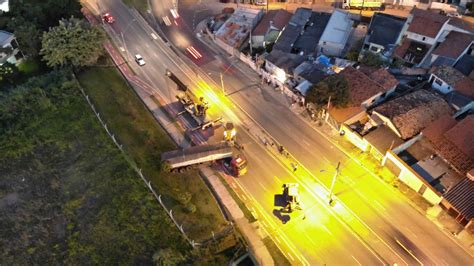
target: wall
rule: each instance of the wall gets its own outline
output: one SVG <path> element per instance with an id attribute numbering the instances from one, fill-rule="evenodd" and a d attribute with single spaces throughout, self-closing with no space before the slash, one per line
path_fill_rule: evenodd
<path id="1" fill-rule="evenodd" d="M 436 40 L 437 39 L 426 36 L 422 35 L 407 31 L 406 34 L 407 34 L 407 38 L 423 43 L 430 45 L 434 45 Z"/>
<path id="2" fill-rule="evenodd" d="M 369 143 L 364 139 L 356 132 L 355 132 L 347 126 L 348 125 L 343 124 L 340 129 L 340 131 L 345 131 L 344 138 L 348 140 L 355 146 L 364 152 L 368 150 L 369 146 Z"/>
<path id="3" fill-rule="evenodd" d="M 325 55 L 330 56 L 334 56 L 338 57 L 342 55 L 341 54 L 345 46 L 345 43 L 343 44 L 325 41 L 319 43 L 318 48 L 319 52 L 320 52 Z"/>
<path id="4" fill-rule="evenodd" d="M 395 126 L 390 119 L 382 115 L 375 111 L 373 111 L 373 114 L 377 115 L 383 122 L 384 120 L 384 125 L 388 126 L 397 136 L 401 138 L 401 135 L 398 130 Z"/>
<path id="5" fill-rule="evenodd" d="M 259 47 L 263 47 L 264 37 L 263 35 L 256 35 L 258 36 L 252 35 L 252 47 L 256 47 L 255 48 Z"/>
<path id="6" fill-rule="evenodd" d="M 446 94 L 452 91 L 452 88 L 445 82 L 438 78 L 433 74 L 431 74 L 430 79 L 429 79 L 431 83 L 432 80 L 432 88 L 444 94 Z M 441 84 L 435 83 L 437 82 L 441 82 Z"/>
<path id="7" fill-rule="evenodd" d="M 442 199 L 443 198 L 431 189 L 429 188 L 428 187 L 422 195 L 427 201 L 434 205 L 436 205 L 440 203 Z"/>

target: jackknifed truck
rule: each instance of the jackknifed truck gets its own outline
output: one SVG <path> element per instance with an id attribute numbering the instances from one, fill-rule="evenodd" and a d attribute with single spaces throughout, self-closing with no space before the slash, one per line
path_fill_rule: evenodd
<path id="1" fill-rule="evenodd" d="M 234 176 L 243 176 L 247 171 L 247 162 L 243 154 L 226 142 L 222 142 L 215 144 L 206 144 L 162 153 L 161 158 L 165 164 L 165 168 L 171 171 L 177 171 L 181 172 L 201 164 L 219 161 L 223 162 L 223 165 L 230 174 Z"/>

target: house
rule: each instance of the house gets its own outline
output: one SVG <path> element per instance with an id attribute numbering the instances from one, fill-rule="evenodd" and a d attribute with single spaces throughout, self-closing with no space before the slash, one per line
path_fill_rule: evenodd
<path id="1" fill-rule="evenodd" d="M 319 41 L 319 52 L 326 55 L 331 56 L 342 56 L 345 47 L 352 31 L 353 22 L 350 18 L 350 14 L 341 10 L 336 9 L 332 14 L 326 27 Z"/>
<path id="2" fill-rule="evenodd" d="M 466 176 L 465 178 L 450 189 L 443 195 L 443 198 L 440 204 L 450 214 L 462 225 L 468 230 L 472 230 L 474 217 L 474 169 L 472 169 Z"/>
<path id="3" fill-rule="evenodd" d="M 264 15 L 262 19 L 258 24 L 253 31 L 251 35 L 251 42 L 252 46 L 256 48 L 261 47 L 274 43 L 282 31 L 289 21 L 292 15 L 291 13 L 282 9 L 277 10 L 270 10 Z"/>
<path id="4" fill-rule="evenodd" d="M 474 40 L 474 35 L 468 33 L 464 33 L 456 31 L 451 31 L 446 37 L 444 41 L 440 43 L 438 47 L 434 49 L 430 58 L 429 65 L 435 66 L 444 65 L 454 66 L 461 57 L 461 56 L 465 54 L 473 44 Z"/>
<path id="5" fill-rule="evenodd" d="M 312 10 L 307 8 L 298 8 L 295 12 L 277 40 L 272 50 L 277 50 L 288 53 L 291 53 L 293 44 L 295 43 L 307 22 L 308 22 L 312 14 Z"/>
<path id="6" fill-rule="evenodd" d="M 435 44 L 442 31 L 441 31 L 449 19 L 449 17 L 436 13 L 416 8 L 414 8 L 408 17 L 406 23 L 406 31 L 403 33 L 404 37 L 402 40 L 400 45 L 395 49 L 394 56 L 395 57 L 404 61 L 412 65 L 416 65 L 420 64 L 428 52 Z"/>
<path id="7" fill-rule="evenodd" d="M 469 98 L 474 99 L 474 81 L 469 78 L 465 76 L 460 72 L 452 67 L 444 65 L 432 67 L 429 81 L 431 84 L 433 89 L 437 90 L 443 94 L 447 94 L 453 91 L 455 91 Z"/>
<path id="8" fill-rule="evenodd" d="M 215 41 L 222 49 L 226 50 L 229 54 L 233 55 L 235 50 L 239 50 L 243 44 L 245 40 L 249 37 L 251 31 L 257 24 L 263 16 L 263 10 L 250 9 L 242 8 L 238 8 L 216 32 L 214 36 Z"/>
<path id="9" fill-rule="evenodd" d="M 376 115 L 394 132 L 401 138 L 405 140 L 412 138 L 430 123 L 439 117 L 443 115 L 451 113 L 451 109 L 444 99 L 430 91 L 422 90 L 418 90 L 384 103 L 372 109 L 372 114 Z"/>
<path id="10" fill-rule="evenodd" d="M 273 50 L 265 59 L 265 67 L 266 73 L 262 73 L 269 83 L 275 86 L 284 87 L 288 81 L 292 74 L 295 68 L 303 62 L 305 58 L 299 55 L 288 53 L 283 52 L 279 50 Z"/>
<path id="11" fill-rule="evenodd" d="M 386 92 L 386 96 L 387 96 L 394 92 L 395 88 L 398 86 L 399 82 L 393 75 L 389 73 L 387 69 L 382 67 L 377 68 L 373 67 L 361 66 L 358 69 L 363 73 L 367 75 L 370 79 L 378 84 L 384 88 Z"/>
<path id="12" fill-rule="evenodd" d="M 357 121 L 360 117 L 365 115 L 365 110 L 369 108 L 387 96 L 387 91 L 380 85 L 371 79 L 362 72 L 352 67 L 347 67 L 338 74 L 343 77 L 347 81 L 350 97 L 350 103 L 347 107 L 337 108 L 330 108 L 328 114 L 329 122 L 335 127 L 339 129 L 342 124 L 350 124 L 355 121 Z"/>
<path id="13" fill-rule="evenodd" d="M 278 38 L 273 48 L 274 50 L 278 50 L 289 53 L 304 55 L 317 55 L 317 48 L 319 40 L 328 22 L 331 15 L 327 13 L 314 12 L 310 9 L 304 8 L 298 8 L 281 34 Z"/>
<path id="14" fill-rule="evenodd" d="M 445 161 L 449 163 L 452 168 L 462 175 L 467 175 L 465 174 L 474 168 L 474 115 L 468 115 L 463 119 L 459 121 L 449 115 L 445 115 L 434 121 L 422 131 L 424 136 L 428 139 L 433 146 L 437 156 L 439 156 Z"/>
<path id="15" fill-rule="evenodd" d="M 318 61 L 305 61 L 299 65 L 293 72 L 293 77 L 298 84 L 295 89 L 300 92 L 304 96 L 305 96 L 310 87 L 325 79 L 331 71 L 328 66 Z"/>
<path id="16" fill-rule="evenodd" d="M 405 24 L 406 19 L 387 14 L 377 12 L 373 16 L 369 25 L 368 33 L 364 40 L 364 44 L 360 54 L 369 51 L 376 54 L 379 54 L 385 57 L 390 57 L 397 44 L 400 42 L 402 30 Z"/>
<path id="17" fill-rule="evenodd" d="M 12 64 L 16 64 L 17 62 L 17 57 L 16 57 L 19 51 L 18 44 L 14 36 L 14 34 L 6 31 L 0 30 L 0 48 L 2 48 L 0 51 L 0 65 L 2 65 L 6 62 L 8 62 Z"/>

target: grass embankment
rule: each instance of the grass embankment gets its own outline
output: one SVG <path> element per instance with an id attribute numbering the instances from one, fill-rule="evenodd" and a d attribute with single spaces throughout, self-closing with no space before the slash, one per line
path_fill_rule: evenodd
<path id="1" fill-rule="evenodd" d="M 162 210 L 104 131 L 80 93 L 76 82 L 70 78 L 66 71 L 38 76 L 6 93 L 0 92 L 0 253 L 2 264 L 11 265 L 46 264 L 108 265 L 115 264 L 151 264 L 153 255 L 158 259 L 179 260 L 185 256 L 189 258 L 191 249 Z"/>
<path id="2" fill-rule="evenodd" d="M 80 82 L 115 135 L 119 142 L 123 144 L 125 150 L 143 171 L 144 175 L 152 181 L 153 186 L 157 192 L 162 194 L 167 207 L 172 209 L 177 220 L 183 223 L 184 229 L 192 239 L 197 241 L 211 237 L 213 232 L 218 232 L 226 223 L 214 198 L 196 171 L 192 171 L 182 174 L 162 172 L 160 160 L 161 152 L 176 149 L 174 144 L 166 133 L 157 123 L 151 114 L 132 90 L 126 84 L 115 68 L 92 68 L 78 75 Z"/>

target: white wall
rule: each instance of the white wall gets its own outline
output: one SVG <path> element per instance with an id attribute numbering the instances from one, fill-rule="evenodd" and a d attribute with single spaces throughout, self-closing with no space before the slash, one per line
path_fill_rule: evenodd
<path id="1" fill-rule="evenodd" d="M 434 45 L 436 40 L 437 39 L 433 38 L 427 36 L 421 35 L 411 32 L 407 31 L 406 34 L 407 34 L 407 38 L 423 43 L 430 45 Z"/>
<path id="2" fill-rule="evenodd" d="M 431 75 L 429 81 L 433 80 L 432 84 L 432 88 L 444 94 L 446 94 L 452 91 L 452 88 L 445 82 L 438 78 L 437 77 L 436 75 L 432 74 Z M 439 83 L 441 84 L 438 84 Z"/>

